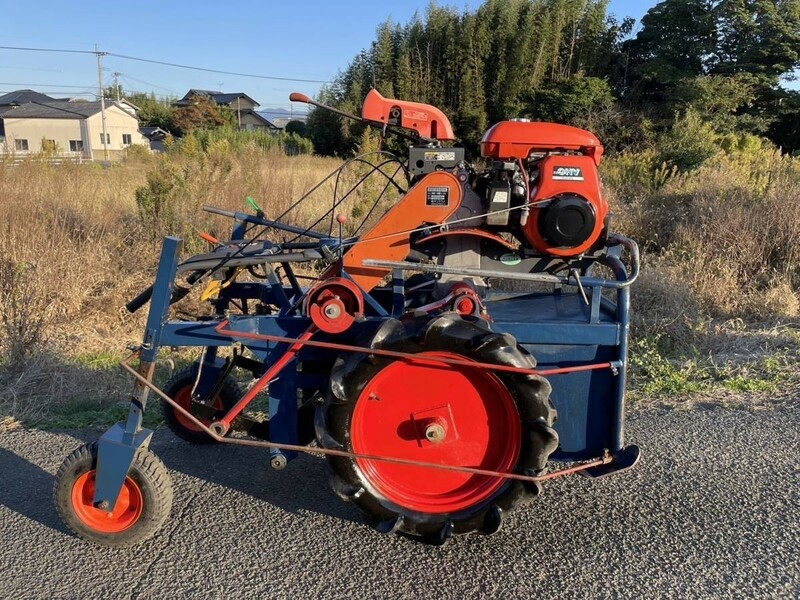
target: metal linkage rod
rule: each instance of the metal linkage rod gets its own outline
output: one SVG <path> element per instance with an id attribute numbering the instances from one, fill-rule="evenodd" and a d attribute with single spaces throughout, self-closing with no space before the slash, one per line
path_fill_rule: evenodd
<path id="1" fill-rule="evenodd" d="M 358 346 L 300 338 L 291 338 L 287 337 L 238 331 L 227 328 L 229 322 L 226 318 L 215 327 L 215 332 L 228 337 L 322 348 L 332 350 L 384 356 L 436 367 L 453 366 L 460 366 L 495 371 L 543 376 L 547 376 L 594 370 L 609 369 L 618 369 L 621 365 L 615 362 L 594 363 L 585 365 L 538 370 L 491 363 L 484 363 L 467 359 L 457 359 L 442 357 L 429 357 L 416 354 L 383 349 Z"/>
<path id="2" fill-rule="evenodd" d="M 130 366 L 130 362 L 139 355 L 138 351 L 121 362 L 121 367 L 132 375 L 142 384 L 158 395 L 175 410 L 216 441 L 222 443 L 257 447 L 313 454 L 320 454 L 367 461 L 375 461 L 414 467 L 465 473 L 482 476 L 516 480 L 527 482 L 540 482 L 608 464 L 613 461 L 611 455 L 607 453 L 599 459 L 542 475 L 536 476 L 451 465 L 391 457 L 349 452 L 342 450 L 235 438 L 224 437 L 217 434 L 154 384 Z"/>

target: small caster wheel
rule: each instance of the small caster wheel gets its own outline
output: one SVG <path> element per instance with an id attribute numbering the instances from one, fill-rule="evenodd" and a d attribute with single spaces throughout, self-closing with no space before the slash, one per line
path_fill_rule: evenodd
<path id="1" fill-rule="evenodd" d="M 70 530 L 85 540 L 107 547 L 128 547 L 149 539 L 160 529 L 170 514 L 173 496 L 172 483 L 165 466 L 156 455 L 146 448 L 138 449 L 113 511 L 108 511 L 93 505 L 97 457 L 97 443 L 92 443 L 78 448 L 69 455 L 62 464 L 57 474 L 54 489 L 55 504 L 60 517 Z"/>

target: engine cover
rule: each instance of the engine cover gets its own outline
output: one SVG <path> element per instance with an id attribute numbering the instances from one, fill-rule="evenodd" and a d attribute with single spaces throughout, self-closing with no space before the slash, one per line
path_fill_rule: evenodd
<path id="1" fill-rule="evenodd" d="M 523 226 L 523 233 L 534 248 L 543 255 L 566 257 L 579 256 L 592 248 L 602 235 L 608 210 L 606 201 L 602 194 L 597 167 L 600 163 L 604 149 L 597 137 L 588 131 L 562 124 L 519 121 L 503 121 L 490 128 L 481 139 L 481 155 L 499 161 L 514 161 L 527 164 L 529 169 L 538 171 L 538 176 L 531 181 L 530 201 L 534 203 L 530 216 Z"/>
<path id="2" fill-rule="evenodd" d="M 576 155 L 553 155 L 542 159 L 539 164 L 539 183 L 532 191 L 531 201 L 534 205 L 531 210 L 531 215 L 524 227 L 525 236 L 537 250 L 548 256 L 571 257 L 585 253 L 593 247 L 602 234 L 608 210 L 607 202 L 603 196 L 596 166 L 592 157 Z M 542 202 L 542 206 L 536 206 L 536 202 Z"/>
<path id="3" fill-rule="evenodd" d="M 575 152 L 591 157 L 597 167 L 600 164 L 604 149 L 598 138 L 590 132 L 579 128 L 555 123 L 520 121 L 503 121 L 496 124 L 486 131 L 481 141 L 481 156 L 498 160 L 520 159 L 526 160 L 533 154 L 539 152 Z"/>

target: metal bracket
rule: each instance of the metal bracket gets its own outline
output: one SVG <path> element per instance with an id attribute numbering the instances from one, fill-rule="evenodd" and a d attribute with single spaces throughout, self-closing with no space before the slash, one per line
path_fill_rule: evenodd
<path id="1" fill-rule="evenodd" d="M 119 495 L 135 455 L 139 448 L 149 446 L 153 431 L 148 429 L 142 429 L 137 432 L 130 443 L 126 441 L 125 424 L 121 422 L 116 424 L 104 433 L 98 441 L 98 454 L 96 470 L 94 501 L 95 506 L 109 512 L 113 511 Z"/>

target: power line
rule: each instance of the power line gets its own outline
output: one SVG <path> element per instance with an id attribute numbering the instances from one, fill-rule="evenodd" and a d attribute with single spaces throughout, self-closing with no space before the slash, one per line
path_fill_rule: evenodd
<path id="1" fill-rule="evenodd" d="M 135 57 L 118 54 L 110 52 L 106 55 L 118 58 L 173 67 L 212 73 L 236 76 L 241 77 L 271 80 L 311 83 L 328 83 L 328 81 L 322 80 L 305 79 L 284 77 L 271 76 L 233 72 L 192 66 Z"/>
<path id="2" fill-rule="evenodd" d="M 12 82 L 0 82 L 0 85 L 17 86 L 26 86 L 43 87 L 59 88 L 87 89 L 93 86 L 81 85 L 51 84 L 40 84 Z"/>
<path id="3" fill-rule="evenodd" d="M 88 54 L 96 54 L 96 52 L 83 50 L 61 49 L 46 48 L 24 47 L 4 46 L 0 46 L 0 49 L 11 50 L 27 51 L 46 52 L 65 53 Z"/>
<path id="4" fill-rule="evenodd" d="M 125 73 L 121 73 L 121 78 L 131 80 L 138 83 L 150 86 L 170 93 L 170 94 L 177 95 L 179 94 L 173 90 L 159 86 L 143 80 L 138 79 L 129 75 Z"/>
<path id="5" fill-rule="evenodd" d="M 250 78 L 281 81 L 287 81 L 309 83 L 329 83 L 325 80 L 305 79 L 233 72 L 187 65 L 137 57 L 109 52 L 64 49 L 28 47 L 0 46 L 0 49 L 8 50 L 84 54 L 105 55 L 121 59 L 173 67 L 191 70 Z"/>

